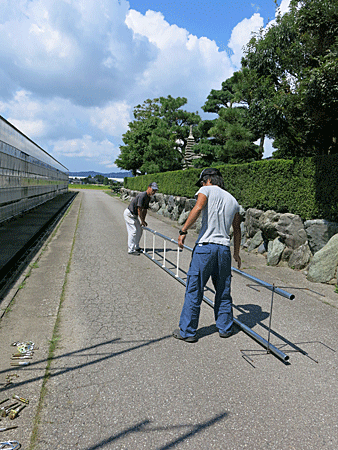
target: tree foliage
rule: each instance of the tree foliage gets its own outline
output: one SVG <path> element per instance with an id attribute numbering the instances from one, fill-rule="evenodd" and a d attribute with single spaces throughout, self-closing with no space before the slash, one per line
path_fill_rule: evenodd
<path id="1" fill-rule="evenodd" d="M 218 118 L 213 121 L 209 121 L 207 127 L 202 128 L 204 133 L 200 142 L 196 147 L 196 151 L 200 152 L 204 157 L 200 160 L 196 160 L 196 165 L 202 165 L 212 160 L 212 164 L 227 163 L 238 163 L 251 161 L 261 159 L 263 151 L 254 143 L 259 137 L 255 131 L 248 124 L 248 118 L 247 101 L 243 87 L 244 78 L 242 72 L 236 72 L 232 77 L 222 83 L 222 90 L 212 90 L 207 98 L 206 103 L 201 107 L 205 112 L 218 113 Z"/>
<path id="2" fill-rule="evenodd" d="M 245 56 L 242 61 L 243 70 L 246 70 L 247 90 L 251 93 L 248 111 L 250 123 L 254 123 L 265 134 L 274 139 L 274 146 L 279 149 L 273 155 L 280 157 L 307 156 L 337 152 L 338 88 L 338 39 L 338 0 L 304 0 L 299 2 L 291 0 L 290 11 L 284 15 L 278 17 L 276 23 L 266 31 L 262 30 L 251 39 L 245 50 Z"/>
<path id="3" fill-rule="evenodd" d="M 115 163 L 121 168 L 131 170 L 135 176 L 138 173 L 153 173 L 181 169 L 186 141 L 189 134 L 189 126 L 198 124 L 201 120 L 198 114 L 188 112 L 179 108 L 187 103 L 187 99 L 179 97 L 175 98 L 169 96 L 146 100 L 142 105 L 135 106 L 134 111 L 134 121 L 129 123 L 129 129 L 123 136 L 123 141 L 125 145 L 119 147 L 121 152 Z"/>

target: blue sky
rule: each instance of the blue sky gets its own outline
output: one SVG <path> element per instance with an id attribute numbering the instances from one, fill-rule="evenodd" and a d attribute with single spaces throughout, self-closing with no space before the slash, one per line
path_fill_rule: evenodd
<path id="1" fill-rule="evenodd" d="M 134 106 L 149 98 L 171 95 L 188 97 L 186 109 L 202 113 L 201 108 L 211 90 L 220 88 L 222 82 L 239 69 L 243 46 L 248 42 L 252 33 L 267 25 L 275 16 L 275 4 L 273 0 L 220 2 L 200 1 L 183 1 L 93 0 L 0 0 L 0 114 L 72 171 L 92 170 L 104 173 L 118 171 L 114 163 L 122 143 L 122 134 L 127 131 Z M 281 11 L 286 11 L 290 0 L 282 0 Z M 271 145 L 267 144 L 265 156 L 271 154 Z"/>

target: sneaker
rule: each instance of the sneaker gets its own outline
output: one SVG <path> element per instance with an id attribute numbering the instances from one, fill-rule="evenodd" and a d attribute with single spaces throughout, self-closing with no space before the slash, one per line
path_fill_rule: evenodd
<path id="1" fill-rule="evenodd" d="M 182 340 L 186 342 L 191 343 L 197 342 L 198 338 L 197 340 L 196 334 L 195 336 L 190 336 L 185 338 L 181 336 L 180 331 L 180 329 L 175 329 L 173 333 L 173 337 L 179 340 Z"/>
<path id="2" fill-rule="evenodd" d="M 219 336 L 222 338 L 227 338 L 233 335 L 233 330 L 231 330 L 229 331 L 224 333 L 219 331 Z"/>
<path id="3" fill-rule="evenodd" d="M 143 252 L 143 248 L 140 247 L 135 250 L 135 251 L 140 253 Z"/>
<path id="4" fill-rule="evenodd" d="M 137 251 L 132 251 L 134 252 L 128 252 L 128 255 L 138 256 L 141 254 Z"/>

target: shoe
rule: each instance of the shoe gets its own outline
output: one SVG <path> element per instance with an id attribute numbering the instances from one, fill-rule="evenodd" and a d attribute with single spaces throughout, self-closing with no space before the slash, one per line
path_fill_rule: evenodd
<path id="1" fill-rule="evenodd" d="M 138 256 L 141 254 L 137 251 L 132 251 L 134 252 L 128 252 L 128 255 Z"/>
<path id="2" fill-rule="evenodd" d="M 191 343 L 197 342 L 197 340 L 198 340 L 196 336 L 190 336 L 185 338 L 181 336 L 180 331 L 180 329 L 175 329 L 173 333 L 173 337 L 179 340 L 182 340 L 186 342 Z"/>
<path id="3" fill-rule="evenodd" d="M 143 252 L 143 248 L 140 247 L 135 250 L 135 251 L 140 253 Z"/>
<path id="4" fill-rule="evenodd" d="M 222 338 L 227 338 L 233 335 L 233 330 L 229 330 L 231 331 L 225 332 L 227 333 L 219 332 L 219 336 Z"/>

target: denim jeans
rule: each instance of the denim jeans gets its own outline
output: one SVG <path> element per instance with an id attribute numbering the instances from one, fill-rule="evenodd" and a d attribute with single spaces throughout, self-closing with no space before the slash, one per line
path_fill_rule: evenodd
<path id="1" fill-rule="evenodd" d="M 187 281 L 184 305 L 181 314 L 179 325 L 182 337 L 194 336 L 198 326 L 200 307 L 203 297 L 205 286 L 211 276 L 216 293 L 215 300 L 214 314 L 217 328 L 220 332 L 225 333 L 231 330 L 233 323 L 232 301 L 231 294 L 231 255 L 230 248 L 224 245 L 208 243 L 209 244 L 197 244 L 194 249 L 190 266 L 187 276 Z"/>

